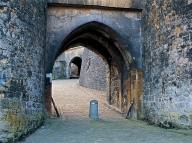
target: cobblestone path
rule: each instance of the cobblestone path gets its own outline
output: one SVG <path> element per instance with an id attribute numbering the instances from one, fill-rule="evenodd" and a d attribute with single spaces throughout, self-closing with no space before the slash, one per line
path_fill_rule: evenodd
<path id="1" fill-rule="evenodd" d="M 192 143 L 192 131 L 188 130 L 168 130 L 153 126 L 149 125 L 145 122 L 132 120 L 127 120 L 120 114 L 109 107 L 106 102 L 105 93 L 100 91 L 93 90 L 78 86 L 78 80 L 57 80 L 53 81 L 53 98 L 58 108 L 61 118 L 55 118 L 47 119 L 42 127 L 41 127 L 34 133 L 25 139 L 22 143 Z M 89 113 L 89 103 L 91 99 L 95 99 L 99 101 L 99 119 L 95 120 L 88 117 Z"/>

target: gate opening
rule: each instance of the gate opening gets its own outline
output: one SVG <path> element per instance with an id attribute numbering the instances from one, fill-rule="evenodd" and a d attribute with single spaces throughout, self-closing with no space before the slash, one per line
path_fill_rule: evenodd
<path id="1" fill-rule="evenodd" d="M 129 93 L 129 86 L 128 84 L 129 74 L 132 70 L 136 70 L 133 59 L 129 50 L 128 45 L 124 41 L 122 37 L 115 31 L 111 28 L 104 24 L 97 22 L 93 21 L 80 26 L 74 30 L 69 33 L 64 39 L 60 45 L 55 52 L 54 56 L 55 58 L 52 64 L 53 65 L 55 60 L 64 52 L 69 49 L 74 47 L 81 46 L 85 47 L 92 51 L 102 58 L 108 67 L 106 82 L 107 82 L 107 90 L 105 98 L 109 105 L 111 105 L 119 109 L 121 113 L 126 113 L 130 100 Z M 51 95 L 51 84 L 47 79 L 45 90 L 46 92 L 50 91 L 49 94 L 45 94 L 45 106 L 48 112 L 51 114 L 51 110 L 50 103 L 49 99 Z M 79 76 L 80 72 L 80 60 L 75 60 L 70 62 L 78 68 L 78 72 L 74 73 L 73 74 L 71 69 L 71 75 Z M 139 106 L 135 105 L 134 112 L 137 112 L 135 118 L 140 118 L 141 114 Z M 52 66 L 47 65 L 47 71 L 52 70 Z M 141 98 L 136 101 L 140 102 Z M 134 94 L 138 94 L 135 91 Z M 141 97 L 141 95 L 137 96 Z"/>
<path id="2" fill-rule="evenodd" d="M 80 74 L 81 68 L 82 59 L 79 57 L 74 57 L 71 61 L 69 66 L 70 68 L 70 78 L 79 78 Z"/>

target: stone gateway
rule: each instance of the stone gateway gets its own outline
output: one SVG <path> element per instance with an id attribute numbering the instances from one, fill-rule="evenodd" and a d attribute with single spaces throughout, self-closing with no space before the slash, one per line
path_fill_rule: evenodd
<path id="1" fill-rule="evenodd" d="M 56 59 L 71 48 L 79 46 L 83 46 L 95 53 L 101 58 L 104 64 L 102 68 L 106 70 L 106 75 L 102 76 L 99 71 L 95 77 L 105 77 L 106 83 L 103 87 L 107 90 L 106 99 L 108 103 L 120 109 L 122 113 L 126 113 L 127 109 L 132 101 L 134 101 L 133 109 L 131 113 L 131 117 L 137 119 L 146 119 L 156 124 L 172 128 L 192 128 L 192 8 L 192 0 L 123 0 L 119 1 L 115 0 L 11 0 L 1 0 L 0 3 L 0 142 L 11 142 L 28 133 L 40 126 L 44 119 L 46 114 L 51 114 L 51 104 L 52 74 Z M 96 68 L 87 62 L 84 71 L 90 73 L 92 68 Z M 85 84 L 87 78 L 82 78 L 81 84 Z M 97 84 L 93 83 L 96 89 L 101 89 Z M 66 71 L 69 77 L 69 69 L 62 69 Z M 100 65 L 95 59 L 94 63 Z"/>

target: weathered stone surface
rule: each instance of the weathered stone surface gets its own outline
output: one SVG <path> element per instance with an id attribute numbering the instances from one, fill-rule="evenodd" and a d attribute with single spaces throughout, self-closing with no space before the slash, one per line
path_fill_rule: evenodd
<path id="1" fill-rule="evenodd" d="M 130 8 L 139 9 L 143 9 L 143 1 L 139 0 L 48 0 L 48 4 L 52 4 L 67 5 L 65 4 L 72 5 L 77 5 L 94 6 L 111 7 L 122 8 Z"/>
<path id="2" fill-rule="evenodd" d="M 97 55 L 93 52 L 85 48 L 84 51 L 82 58 L 82 64 L 80 76 L 79 82 L 80 86 L 86 87 L 94 89 L 103 91 L 107 91 L 106 83 L 107 77 L 106 69 L 107 67 L 105 62 Z"/>
<path id="3" fill-rule="evenodd" d="M 19 1 L 12 0 L 8 1 L 0 1 L 0 125 L 0 135 L 1 133 L 0 142 L 9 142 L 14 140 L 20 137 L 21 135 L 33 130 L 38 127 L 41 123 L 43 119 L 43 114 L 44 110 L 43 105 L 43 97 L 44 75 L 44 63 L 45 33 L 45 16 L 46 0 L 41 0 L 27 1 L 23 0 Z"/>
<path id="4" fill-rule="evenodd" d="M 192 38 L 191 40 L 192 32 L 192 16 L 191 9 L 192 5 L 190 1 L 186 0 L 173 1 L 169 0 L 162 0 L 158 1 L 154 0 L 146 0 L 145 6 L 142 17 L 143 21 L 142 30 L 143 28 L 143 73 L 144 77 L 143 81 L 144 83 L 143 87 L 144 91 L 143 95 L 144 103 L 144 111 L 145 117 L 154 122 L 162 125 L 164 121 L 168 121 L 172 124 L 167 126 L 171 127 L 175 125 L 181 125 L 187 127 L 191 127 L 191 120 L 188 120 L 192 114 L 192 88 L 191 83 L 192 75 L 191 70 L 192 72 Z"/>

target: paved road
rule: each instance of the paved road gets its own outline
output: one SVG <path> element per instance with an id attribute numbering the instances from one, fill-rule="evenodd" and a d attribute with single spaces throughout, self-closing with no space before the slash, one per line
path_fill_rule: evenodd
<path id="1" fill-rule="evenodd" d="M 57 80 L 53 81 L 53 97 L 55 101 L 60 113 L 62 117 L 60 118 L 55 118 L 47 119 L 42 127 L 34 133 L 25 139 L 22 143 L 192 143 L 192 131 L 178 130 L 167 130 L 147 124 L 146 122 L 131 120 L 127 120 L 120 114 L 107 106 L 105 95 L 107 95 L 103 92 L 94 90 L 78 86 L 78 80 Z M 96 98 L 99 102 L 99 119 L 95 120 L 88 117 L 89 113 L 89 101 Z"/>

